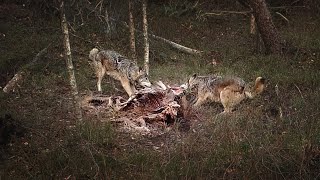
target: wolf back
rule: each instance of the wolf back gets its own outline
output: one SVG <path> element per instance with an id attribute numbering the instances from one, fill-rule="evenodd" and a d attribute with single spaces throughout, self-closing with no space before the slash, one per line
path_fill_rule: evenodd
<path id="1" fill-rule="evenodd" d="M 264 87 L 265 79 L 261 77 L 259 77 L 256 79 L 254 87 L 250 87 L 250 85 L 246 83 L 243 79 L 236 77 L 225 77 L 213 75 L 214 76 L 198 76 L 195 74 L 189 78 L 188 82 L 188 86 L 193 92 L 194 90 L 198 93 L 193 106 L 199 106 L 208 101 L 219 102 L 224 106 L 224 112 L 231 112 L 235 105 L 239 104 L 240 102 L 246 98 L 252 98 L 259 94 L 263 91 Z"/>
<path id="2" fill-rule="evenodd" d="M 103 50 L 99 51 L 96 47 L 90 51 L 89 58 L 91 66 L 95 69 L 98 80 L 97 84 L 98 88 L 98 91 L 101 91 L 101 81 L 105 73 L 117 80 L 119 80 L 124 88 L 130 97 L 134 92 L 135 86 L 140 85 L 146 87 L 150 86 L 151 84 L 145 72 L 138 67 L 136 63 L 116 52 L 111 50 Z"/>

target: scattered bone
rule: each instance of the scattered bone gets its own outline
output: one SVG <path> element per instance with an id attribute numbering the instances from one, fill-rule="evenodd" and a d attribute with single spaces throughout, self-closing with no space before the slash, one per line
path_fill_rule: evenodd
<path id="1" fill-rule="evenodd" d="M 187 101 L 185 101 L 184 92 L 187 86 L 185 85 L 174 87 L 167 86 L 163 82 L 159 81 L 152 87 L 139 90 L 127 100 L 119 96 L 92 95 L 88 95 L 83 98 L 82 105 L 83 109 L 87 110 L 87 113 L 105 112 L 116 114 L 116 117 L 110 118 L 106 121 L 119 124 L 121 130 L 132 132 L 136 132 L 140 134 L 149 134 L 157 131 L 164 130 L 177 122 L 178 118 L 185 120 L 189 117 L 184 117 L 190 113 L 183 112 L 187 110 L 190 111 L 190 109 L 186 109 Z"/>

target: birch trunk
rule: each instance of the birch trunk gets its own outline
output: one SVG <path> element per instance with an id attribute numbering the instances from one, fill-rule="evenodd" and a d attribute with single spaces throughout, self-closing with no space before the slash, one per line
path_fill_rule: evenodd
<path id="1" fill-rule="evenodd" d="M 135 30 L 134 25 L 133 8 L 133 3 L 132 1 L 134 0 L 128 0 L 129 2 L 129 24 L 130 38 L 130 42 L 131 56 L 134 61 L 137 62 L 136 48 L 135 41 Z"/>
<path id="2" fill-rule="evenodd" d="M 143 29 L 144 43 L 145 47 L 144 48 L 144 68 L 147 75 L 149 75 L 149 45 L 148 34 L 148 30 L 147 13 L 147 0 L 143 0 L 142 4 L 143 16 Z"/>
<path id="3" fill-rule="evenodd" d="M 253 14 L 251 14 L 250 17 L 250 34 L 256 34 L 256 25 L 255 18 Z"/>
<path id="4" fill-rule="evenodd" d="M 111 28 L 112 30 L 111 25 L 109 17 L 108 8 L 106 5 L 105 10 L 105 17 L 104 18 L 107 25 L 107 34 L 110 35 L 111 33 Z"/>
<path id="5" fill-rule="evenodd" d="M 82 117 L 81 106 L 78 92 L 76 80 L 74 72 L 74 66 L 73 66 L 71 50 L 69 36 L 68 27 L 66 18 L 64 10 L 64 1 L 61 1 L 60 8 L 61 26 L 64 37 L 64 50 L 65 50 L 64 54 L 66 62 L 67 69 L 68 71 L 70 84 L 73 97 L 73 99 L 75 110 L 75 114 L 78 121 L 82 121 Z"/>

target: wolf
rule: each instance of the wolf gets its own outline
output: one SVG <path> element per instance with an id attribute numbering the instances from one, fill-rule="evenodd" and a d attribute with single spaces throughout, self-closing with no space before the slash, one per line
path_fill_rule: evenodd
<path id="1" fill-rule="evenodd" d="M 188 90 L 195 91 L 197 95 L 193 105 L 197 107 L 208 101 L 219 102 L 223 105 L 224 109 L 223 113 L 231 112 L 237 104 L 238 104 L 243 100 L 247 98 L 251 99 L 258 95 L 258 94 L 262 93 L 265 87 L 265 78 L 261 77 L 257 77 L 254 83 L 253 87 L 242 79 L 238 77 L 225 77 L 217 75 L 205 76 L 198 76 L 195 74 L 190 77 L 187 83 Z"/>
<path id="2" fill-rule="evenodd" d="M 138 86 L 146 87 L 150 87 L 151 84 L 147 75 L 142 69 L 138 67 L 136 63 L 116 52 L 111 50 L 100 50 L 94 47 L 89 54 L 89 63 L 93 68 L 97 77 L 97 88 L 100 93 L 102 91 L 101 86 L 101 81 L 105 74 L 109 75 L 115 79 L 120 81 L 122 86 L 126 92 L 129 96 L 133 95 L 135 91 Z"/>

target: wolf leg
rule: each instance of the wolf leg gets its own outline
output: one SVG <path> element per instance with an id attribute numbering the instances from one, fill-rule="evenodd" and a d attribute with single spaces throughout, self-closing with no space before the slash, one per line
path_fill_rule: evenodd
<path id="1" fill-rule="evenodd" d="M 131 86 L 130 81 L 126 78 L 121 78 L 120 80 L 121 84 L 129 96 L 129 97 L 134 94 L 134 91 L 132 87 Z"/>
<path id="2" fill-rule="evenodd" d="M 224 109 L 223 113 L 227 113 L 232 112 L 233 108 L 232 97 L 234 92 L 229 89 L 226 88 L 224 89 L 220 92 L 220 99 L 222 104 L 224 108 Z"/>
<path id="3" fill-rule="evenodd" d="M 202 94 L 200 95 L 198 94 L 197 100 L 195 104 L 193 105 L 196 107 L 200 106 L 201 105 L 206 101 L 207 97 L 207 96 Z"/>
<path id="4" fill-rule="evenodd" d="M 232 111 L 236 105 L 240 103 L 245 97 L 244 93 L 242 92 L 235 92 L 231 89 L 226 88 L 220 92 L 220 99 L 222 104 L 224 108 L 224 112 L 229 113 L 227 112 L 232 112 Z"/>
<path id="5" fill-rule="evenodd" d="M 101 83 L 103 78 L 105 74 L 105 68 L 100 64 L 96 70 L 97 80 L 97 88 L 99 92 L 102 92 Z"/>

